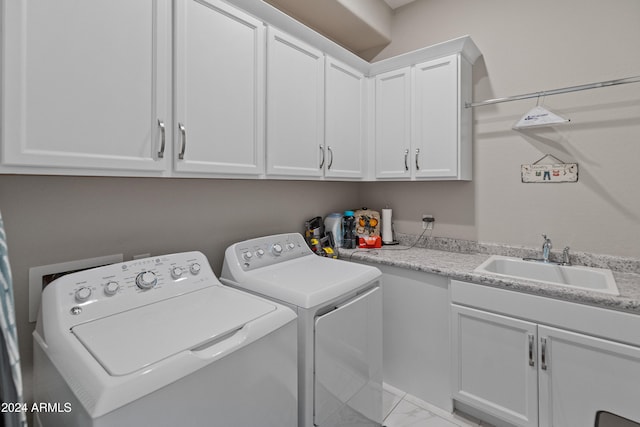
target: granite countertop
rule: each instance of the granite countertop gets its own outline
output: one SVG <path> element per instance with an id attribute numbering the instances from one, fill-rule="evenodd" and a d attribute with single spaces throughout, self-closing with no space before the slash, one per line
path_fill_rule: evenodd
<path id="1" fill-rule="evenodd" d="M 468 253 L 419 247 L 399 246 L 385 246 L 380 249 L 357 249 L 353 250 L 339 249 L 339 258 L 347 260 L 356 260 L 448 276 L 452 279 L 480 284 L 505 289 L 605 308 L 640 314 L 640 274 L 635 272 L 628 272 L 612 270 L 620 295 L 616 296 L 572 288 L 517 279 L 512 279 L 501 276 L 477 273 L 472 271 L 489 258 L 492 253 Z M 502 252 L 501 255 L 511 255 Z"/>

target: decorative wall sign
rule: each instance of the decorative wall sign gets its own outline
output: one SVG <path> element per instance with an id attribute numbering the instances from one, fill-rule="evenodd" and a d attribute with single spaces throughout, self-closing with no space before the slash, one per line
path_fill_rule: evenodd
<path id="1" fill-rule="evenodd" d="M 523 183 L 549 183 L 574 182 L 578 181 L 578 163 L 565 163 L 552 155 L 548 154 L 532 164 L 525 164 L 521 165 L 521 175 Z M 551 158 L 560 163 L 547 164 L 540 164 L 540 162 L 547 158 Z"/>

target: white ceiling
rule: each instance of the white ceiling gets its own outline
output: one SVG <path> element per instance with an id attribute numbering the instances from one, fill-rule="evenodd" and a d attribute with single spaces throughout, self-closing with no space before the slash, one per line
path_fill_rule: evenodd
<path id="1" fill-rule="evenodd" d="M 416 0 L 383 0 L 393 9 L 395 9 L 402 6 L 412 2 Z"/>

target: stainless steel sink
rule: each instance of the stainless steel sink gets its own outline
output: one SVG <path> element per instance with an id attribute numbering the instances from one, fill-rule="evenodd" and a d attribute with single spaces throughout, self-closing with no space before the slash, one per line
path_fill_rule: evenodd
<path id="1" fill-rule="evenodd" d="M 611 270 L 605 269 L 580 266 L 569 266 L 526 260 L 517 258 L 494 255 L 474 270 L 476 272 L 528 280 L 543 283 L 615 295 L 620 295 Z"/>

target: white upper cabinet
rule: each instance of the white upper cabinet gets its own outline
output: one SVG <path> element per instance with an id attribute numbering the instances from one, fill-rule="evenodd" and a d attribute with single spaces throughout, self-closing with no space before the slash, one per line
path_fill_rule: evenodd
<path id="1" fill-rule="evenodd" d="M 264 3 L 235 0 L 149 0 L 145 1 L 5 0 L 0 18 L 2 55 L 0 115 L 0 173 L 301 179 L 363 180 L 367 179 L 426 180 L 471 180 L 471 111 L 462 105 L 471 98 L 471 65 L 480 53 L 468 36 L 370 64 Z"/>
<path id="2" fill-rule="evenodd" d="M 471 100 L 471 64 L 458 53 L 400 69 L 375 75 L 375 113 L 376 179 L 391 179 L 470 180 L 472 176 L 471 121 L 471 110 L 464 107 L 464 100 Z"/>
<path id="3" fill-rule="evenodd" d="M 176 3 L 176 45 L 174 145 L 175 169 L 180 172 L 195 172 L 221 174 L 259 175 L 264 173 L 264 121 L 265 29 L 263 23 L 218 0 L 197 1 L 185 0 Z"/>
<path id="4" fill-rule="evenodd" d="M 410 110 L 411 104 L 410 99 L 410 66 L 400 69 L 375 76 L 375 174 L 376 178 L 410 178 L 411 174 L 410 163 L 410 146 L 411 142 L 410 135 Z"/>
<path id="5" fill-rule="evenodd" d="M 459 93 L 458 55 L 451 55 L 447 57 L 415 65 L 413 72 L 413 105 L 412 136 L 415 165 L 414 176 L 418 178 L 471 179 L 469 158 L 471 142 L 469 137 L 463 140 L 459 137 L 460 133 L 460 114 L 467 114 L 471 111 L 461 106 L 462 100 Z"/>
<path id="6" fill-rule="evenodd" d="M 365 138 L 365 78 L 362 73 L 332 58 L 326 57 L 326 64 L 325 127 L 325 177 L 352 179 L 363 179 L 365 171 L 365 156 L 367 149 Z"/>
<path id="7" fill-rule="evenodd" d="M 4 40 L 2 123 L 2 164 L 6 166 L 60 168 L 72 171 L 77 168 L 119 171 L 130 170 L 157 173 L 167 168 L 166 142 L 170 135 L 166 132 L 170 109 L 171 0 L 136 1 L 118 0 L 95 2 L 64 0 L 12 0 L 4 2 L 3 16 Z"/>
<path id="8" fill-rule="evenodd" d="M 267 49 L 267 138 L 266 142 L 267 174 L 272 176 L 293 177 L 322 177 L 325 158 L 324 149 L 324 56 L 322 52 L 276 29 L 269 27 Z"/>

